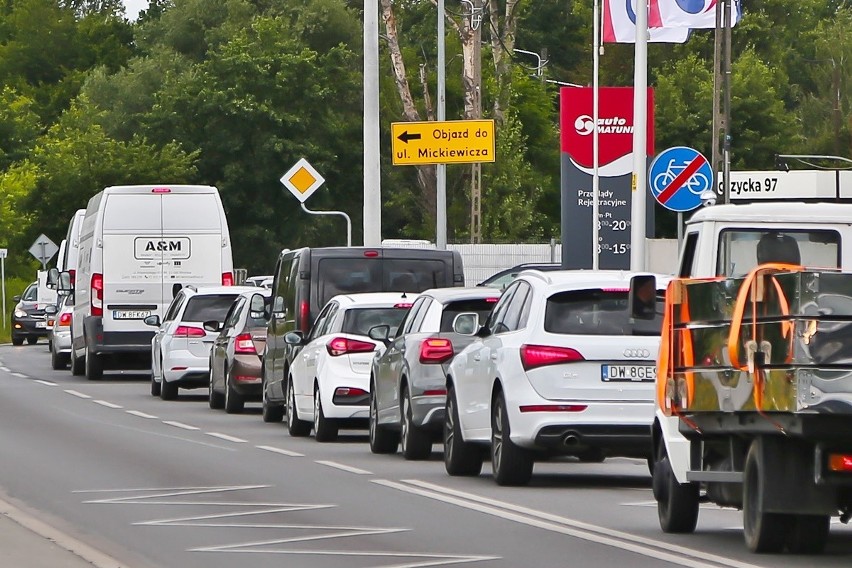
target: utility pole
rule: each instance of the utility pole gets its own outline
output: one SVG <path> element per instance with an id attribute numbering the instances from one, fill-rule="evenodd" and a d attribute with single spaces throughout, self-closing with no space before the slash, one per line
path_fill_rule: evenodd
<path id="1" fill-rule="evenodd" d="M 482 119 L 482 106 L 481 87 L 482 83 L 481 68 L 481 24 L 483 16 L 483 0 L 472 0 L 471 7 L 470 25 L 473 32 L 473 82 L 474 86 L 473 99 L 473 119 Z M 471 197 L 470 240 L 473 245 L 481 242 L 481 163 L 476 162 L 471 164 Z"/>
<path id="2" fill-rule="evenodd" d="M 729 196 L 730 151 L 731 77 L 731 39 L 732 17 L 732 0 L 719 0 L 716 5 L 716 23 L 714 47 L 714 65 L 713 112 L 711 164 L 717 186 L 717 203 L 727 203 Z"/>

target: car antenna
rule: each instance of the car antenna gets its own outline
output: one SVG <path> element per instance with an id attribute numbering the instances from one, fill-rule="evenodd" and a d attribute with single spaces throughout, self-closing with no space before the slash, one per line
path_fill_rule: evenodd
<path id="1" fill-rule="evenodd" d="M 403 299 L 407 299 L 407 296 L 405 291 L 403 291 L 401 297 Z"/>

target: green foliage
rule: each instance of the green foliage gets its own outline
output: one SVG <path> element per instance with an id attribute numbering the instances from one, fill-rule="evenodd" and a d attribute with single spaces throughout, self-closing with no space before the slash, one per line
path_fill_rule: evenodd
<path id="1" fill-rule="evenodd" d="M 6 309 L 3 320 L 4 324 L 0 329 L 0 343 L 9 343 L 11 340 L 11 316 L 17 303 L 13 299 L 14 296 L 23 294 L 26 289 L 36 278 L 36 273 L 35 269 L 30 269 L 32 276 L 28 278 L 24 277 L 7 277 L 5 282 L 6 300 Z"/>

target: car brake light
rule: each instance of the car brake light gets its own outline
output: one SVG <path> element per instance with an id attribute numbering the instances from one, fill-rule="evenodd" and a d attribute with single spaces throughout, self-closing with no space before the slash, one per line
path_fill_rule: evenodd
<path id="1" fill-rule="evenodd" d="M 419 358 L 420 363 L 428 364 L 435 363 L 442 363 L 453 357 L 454 353 L 452 344 L 450 340 L 443 338 L 430 338 L 424 340 L 421 344 Z"/>
<path id="2" fill-rule="evenodd" d="M 335 391 L 334 396 L 336 397 L 338 396 L 347 397 L 364 396 L 370 394 L 364 390 L 359 388 L 347 387 L 338 387 Z"/>
<path id="3" fill-rule="evenodd" d="M 379 256 L 379 255 L 378 251 L 374 250 L 367 250 L 363 252 L 364 257 L 371 258 L 375 258 Z"/>
<path id="4" fill-rule="evenodd" d="M 164 194 L 171 193 L 171 192 L 170 188 L 160 187 L 156 187 L 152 189 L 152 193 L 157 194 Z"/>
<path id="5" fill-rule="evenodd" d="M 70 284 L 73 287 L 76 281 L 76 270 L 72 269 L 68 269 Z"/>
<path id="6" fill-rule="evenodd" d="M 223 286 L 232 286 L 234 285 L 234 281 L 233 274 L 230 272 L 224 272 L 221 276 L 221 281 Z"/>
<path id="7" fill-rule="evenodd" d="M 629 291 L 628 289 L 622 288 L 603 288 L 602 291 L 608 293 L 628 293 Z"/>
<path id="8" fill-rule="evenodd" d="M 204 329 L 198 327 L 190 326 L 178 326 L 174 333 L 174 337 L 205 337 L 206 333 Z"/>
<path id="9" fill-rule="evenodd" d="M 234 350 L 235 354 L 257 354 L 252 338 L 250 333 L 241 333 L 235 339 L 235 346 Z"/>
<path id="10" fill-rule="evenodd" d="M 484 300 L 488 303 L 494 303 L 498 302 L 499 298 L 500 297 L 489 297 Z"/>
<path id="11" fill-rule="evenodd" d="M 830 454 L 828 460 L 828 470 L 835 472 L 852 472 L 852 455 L 846 454 Z"/>
<path id="12" fill-rule="evenodd" d="M 351 353 L 361 353 L 370 352 L 375 350 L 375 344 L 368 342 L 342 337 L 336 337 L 329 342 L 326 347 L 328 352 L 331 356 L 338 356 Z"/>
<path id="13" fill-rule="evenodd" d="M 300 319 L 301 325 L 300 330 L 307 334 L 310 328 L 311 323 L 310 320 L 310 312 L 309 303 L 306 301 L 302 301 L 300 305 Z"/>
<path id="14" fill-rule="evenodd" d="M 551 346 L 533 345 L 522 345 L 520 351 L 521 362 L 525 370 L 530 370 L 534 368 L 556 364 L 583 361 L 583 356 L 575 349 Z"/>
<path id="15" fill-rule="evenodd" d="M 91 277 L 91 312 L 92 316 L 103 316 L 103 275 L 95 272 Z"/>
<path id="16" fill-rule="evenodd" d="M 59 321 L 59 325 L 62 326 L 70 326 L 72 321 L 72 314 L 70 313 L 64 313 L 60 315 Z"/>
<path id="17" fill-rule="evenodd" d="M 408 309 L 414 304 L 410 303 L 398 303 L 393 306 L 393 307 L 399 309 Z"/>

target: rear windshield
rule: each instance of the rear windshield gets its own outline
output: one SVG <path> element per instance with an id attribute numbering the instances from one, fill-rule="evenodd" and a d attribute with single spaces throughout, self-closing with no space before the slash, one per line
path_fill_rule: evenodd
<path id="1" fill-rule="evenodd" d="M 498 298 L 494 297 L 491 301 L 484 299 L 466 300 L 451 302 L 445 305 L 441 318 L 440 332 L 449 332 L 453 331 L 453 321 L 458 314 L 469 312 L 474 312 L 478 314 L 480 322 L 484 322 L 487 318 L 496 302 Z"/>
<path id="2" fill-rule="evenodd" d="M 156 194 L 112 194 L 107 196 L 106 206 L 103 218 L 103 231 L 119 230 L 151 232 L 158 232 L 162 231 L 161 214 L 161 197 Z"/>
<path id="3" fill-rule="evenodd" d="M 552 295 L 547 301 L 544 325 L 545 331 L 557 334 L 584 335 L 659 335 L 661 331 L 663 310 L 663 292 L 659 292 L 656 313 L 654 320 L 631 320 L 629 311 L 627 291 L 608 291 L 597 289 L 586 290 L 562 292 Z"/>
<path id="4" fill-rule="evenodd" d="M 399 308 L 359 308 L 347 310 L 345 314 L 342 329 L 343 333 L 362 335 L 368 335 L 369 330 L 373 327 L 380 325 L 388 325 L 392 331 L 397 329 L 401 323 L 408 310 L 408 306 Z"/>
<path id="5" fill-rule="evenodd" d="M 319 295 L 318 304 L 323 305 L 335 295 L 368 292 L 404 292 L 419 293 L 427 289 L 452 285 L 452 277 L 447 278 L 447 265 L 439 260 L 348 258 L 325 258 L 318 262 L 318 289 Z"/>
<path id="6" fill-rule="evenodd" d="M 237 296 L 237 294 L 223 294 L 221 295 L 202 295 L 194 296 L 188 300 L 186 308 L 182 318 L 182 321 L 203 322 L 211 320 L 223 321 L 227 313 Z"/>

